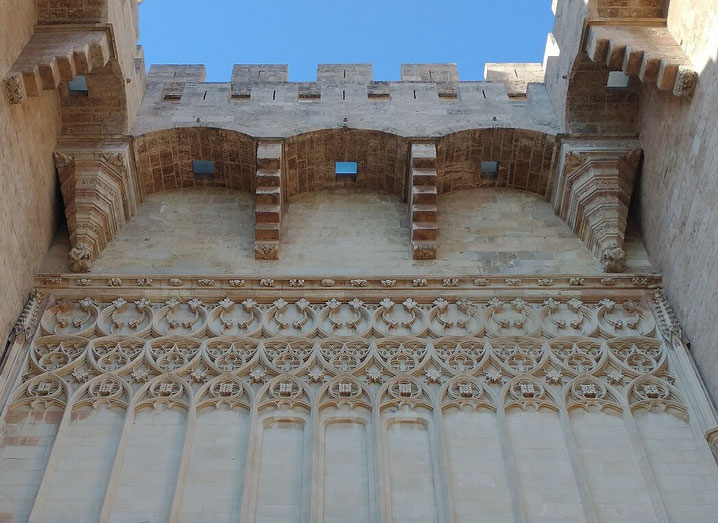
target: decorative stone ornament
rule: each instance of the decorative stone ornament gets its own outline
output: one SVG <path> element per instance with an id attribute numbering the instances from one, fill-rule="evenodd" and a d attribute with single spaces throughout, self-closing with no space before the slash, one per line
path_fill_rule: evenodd
<path id="1" fill-rule="evenodd" d="M 80 242 L 69 251 L 70 270 L 77 273 L 90 272 L 93 263 L 92 256 L 92 252 L 86 244 Z"/>
<path id="2" fill-rule="evenodd" d="M 600 140 L 586 141 L 569 140 L 563 143 L 561 150 L 561 158 L 552 199 L 554 210 L 586 245 L 600 262 L 605 272 L 623 272 L 626 268 L 625 254 L 623 247 L 629 208 L 637 169 L 642 153 L 637 142 Z"/>

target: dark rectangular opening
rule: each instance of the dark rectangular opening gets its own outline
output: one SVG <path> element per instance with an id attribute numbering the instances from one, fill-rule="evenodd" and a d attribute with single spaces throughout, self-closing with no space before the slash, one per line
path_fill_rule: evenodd
<path id="1" fill-rule="evenodd" d="M 498 178 L 499 162 L 497 161 L 481 161 L 480 170 L 480 177 L 484 179 L 496 180 Z"/>
<path id="2" fill-rule="evenodd" d="M 214 167 L 214 161 L 200 160 L 192 160 L 192 169 L 195 177 L 213 177 L 215 172 Z"/>
<path id="3" fill-rule="evenodd" d="M 69 94 L 73 96 L 89 96 L 86 77 L 83 75 L 77 75 L 67 83 Z"/>
<path id="4" fill-rule="evenodd" d="M 335 173 L 337 181 L 346 180 L 350 180 L 356 182 L 358 173 L 358 163 L 351 161 L 339 161 L 335 163 Z"/>

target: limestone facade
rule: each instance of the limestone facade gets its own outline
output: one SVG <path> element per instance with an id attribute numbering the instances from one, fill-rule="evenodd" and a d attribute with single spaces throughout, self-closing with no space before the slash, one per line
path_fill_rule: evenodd
<path id="1" fill-rule="evenodd" d="M 399 82 L 375 81 L 370 64 L 319 64 L 316 82 L 290 82 L 287 65 L 236 65 L 227 83 L 207 83 L 201 65 L 145 65 L 138 45 L 136 0 L 15 1 L 0 0 L 0 201 L 1 335 L 10 332 L 0 366 L 0 521 L 467 521 L 718 521 L 718 419 L 710 397 L 716 398 L 715 252 L 716 84 L 718 9 L 711 2 L 675 0 L 554 0 L 556 23 L 542 64 L 486 64 L 486 82 L 461 82 L 456 64 L 404 64 Z M 336 162 L 356 162 L 355 175 L 340 175 Z"/>

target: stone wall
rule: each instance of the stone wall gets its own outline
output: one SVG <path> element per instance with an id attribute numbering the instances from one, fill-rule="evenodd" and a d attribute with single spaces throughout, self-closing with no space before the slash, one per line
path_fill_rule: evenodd
<path id="1" fill-rule="evenodd" d="M 32 286 L 32 277 L 38 269 L 55 233 L 57 216 L 56 179 L 52 154 L 60 130 L 59 103 L 55 92 L 47 91 L 23 104 L 11 104 L 3 89 L 0 99 L 0 224 L 0 281 L 3 298 L 0 302 L 0 339 L 5 340 L 13 323 L 17 318 Z M 34 2 L 21 2 L 10 0 L 1 0 L 0 5 L 0 78 L 4 78 L 31 35 L 36 15 Z"/>
<path id="2" fill-rule="evenodd" d="M 370 191 L 352 190 L 321 191 L 301 194 L 291 199 L 282 225 L 281 256 L 277 261 L 255 260 L 253 251 L 254 229 L 254 200 L 250 194 L 221 188 L 192 188 L 151 195 L 139 209 L 135 218 L 119 233 L 95 262 L 93 272 L 99 274 L 198 274 L 333 275 L 356 276 L 369 275 L 452 274 L 601 274 L 600 266 L 583 244 L 540 196 L 523 191 L 485 187 L 442 194 L 438 199 L 438 244 L 436 261 L 412 261 L 406 204 L 400 197 Z M 628 272 L 645 273 L 652 270 L 646 252 L 630 226 L 626 244 Z M 59 234 L 42 269 L 43 274 L 67 272 L 67 238 Z"/>
<path id="3" fill-rule="evenodd" d="M 456 190 L 480 186 L 493 187 L 509 187 L 537 193 L 547 198 L 550 197 L 553 178 L 556 137 L 541 133 L 518 129 L 482 129 L 455 133 L 444 137 L 437 142 L 437 189 L 439 194 Z M 497 171 L 494 176 L 481 172 L 482 162 L 494 162 L 498 162 Z"/>
<path id="4" fill-rule="evenodd" d="M 354 76 L 351 71 L 352 65 L 347 65 L 348 78 L 342 78 L 342 66 L 330 66 L 318 66 L 318 82 L 287 82 L 287 66 L 235 66 L 235 75 L 230 83 L 204 83 L 204 66 L 152 66 L 147 78 L 147 89 L 131 134 L 138 135 L 173 127 L 208 126 L 237 131 L 256 137 L 282 138 L 317 130 L 345 128 L 376 130 L 407 137 L 434 137 L 468 129 L 494 127 L 520 128 L 555 134 L 560 126 L 546 88 L 540 83 L 529 84 L 524 97 L 510 98 L 507 86 L 500 82 L 459 82 L 455 65 L 451 74 L 444 71 L 447 64 L 435 64 L 441 73 L 430 78 L 428 66 L 422 69 L 422 63 L 404 67 L 407 73 L 401 82 L 374 82 L 366 70 Z"/>
<path id="5" fill-rule="evenodd" d="M 645 157 L 636 210 L 642 237 L 653 262 L 664 275 L 667 292 L 692 342 L 692 352 L 714 400 L 718 400 L 718 327 L 715 321 L 715 303 L 718 296 L 718 186 L 718 99 L 714 91 L 718 82 L 718 13 L 714 2 L 673 0 L 669 6 L 668 29 L 691 59 L 700 76 L 692 101 L 680 100 L 651 86 L 642 87 L 639 124 Z"/>
<path id="6" fill-rule="evenodd" d="M 281 292 L 255 300 L 251 289 L 197 287 L 183 298 L 170 289 L 151 288 L 149 298 L 82 290 L 92 296 L 78 301 L 68 289 L 57 289 L 57 304 L 47 309 L 30 344 L 13 346 L 13 353 L 24 355 L 16 377 L 9 377 L 12 391 L 1 413 L 0 513 L 7 520 L 74 521 L 203 520 L 373 522 L 620 521 L 651 522 L 668 520 L 702 523 L 716 519 L 718 468 L 703 437 L 702 403 L 691 393 L 700 385 L 681 343 L 669 347 L 663 340 L 667 318 L 653 315 L 650 289 L 624 286 L 611 289 L 588 286 L 566 300 L 559 291 L 537 287 L 520 290 L 468 290 L 462 286 L 462 299 L 440 297 L 431 289 L 407 290 L 355 289 L 356 294 L 310 291 L 299 300 Z"/>

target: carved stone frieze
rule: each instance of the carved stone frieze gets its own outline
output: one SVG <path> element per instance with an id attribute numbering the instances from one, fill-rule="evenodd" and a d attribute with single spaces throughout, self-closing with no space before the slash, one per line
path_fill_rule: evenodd
<path id="1" fill-rule="evenodd" d="M 350 373 L 369 383 L 383 383 L 392 376 L 409 373 L 428 385 L 445 383 L 451 377 L 468 373 L 490 386 L 506 384 L 512 377 L 531 375 L 546 386 L 562 386 L 572 378 L 587 373 L 609 385 L 621 387 L 645 373 L 664 379 L 668 376 L 666 351 L 656 337 L 652 316 L 642 303 L 628 302 L 619 305 L 609 300 L 588 304 L 574 298 L 564 303 L 553 297 L 542 303 L 531 303 L 519 298 L 503 301 L 495 298 L 486 302 L 437 298 L 428 303 L 408 299 L 398 305 L 389 298 L 376 302 L 330 300 L 314 305 L 304 298 L 292 303 L 281 298 L 265 304 L 249 298 L 238 303 L 228 297 L 215 304 L 192 298 L 185 302 L 172 297 L 161 304 L 142 298 L 132 301 L 119 297 L 105 304 L 89 297 L 78 301 L 61 301 L 46 311 L 41 322 L 41 334 L 32 347 L 27 376 L 49 372 L 75 383 L 84 382 L 101 373 L 111 371 L 125 377 L 130 387 L 166 372 L 179 374 L 177 379 L 203 382 L 226 371 L 252 383 L 288 371 L 311 386 L 339 373 Z"/>
<path id="2" fill-rule="evenodd" d="M 637 276 L 628 274 L 606 278 L 600 275 L 586 276 L 554 275 L 550 278 L 530 276 L 511 278 L 499 275 L 489 275 L 479 278 L 433 276 L 411 277 L 385 277 L 379 276 L 362 280 L 361 288 L 371 291 L 422 289 L 433 289 L 439 294 L 449 287 L 454 291 L 472 291 L 501 290 L 522 291 L 539 290 L 544 293 L 568 289 L 600 289 L 621 292 L 625 290 L 652 289 L 660 287 L 662 278 L 658 275 Z M 262 276 L 243 277 L 214 275 L 209 276 L 195 275 L 182 277 L 154 274 L 149 277 L 145 275 L 94 275 L 90 273 L 83 276 L 92 287 L 113 287 L 109 280 L 120 279 L 123 287 L 147 286 L 148 280 L 152 287 L 170 289 L 200 287 L 199 280 L 215 280 L 211 287 L 219 292 L 246 289 L 264 288 L 269 279 Z M 276 287 L 313 289 L 332 288 L 353 289 L 359 281 L 353 277 L 293 276 L 272 276 Z M 34 281 L 38 288 L 52 288 L 54 292 L 70 292 L 73 287 L 78 285 L 77 280 L 61 274 L 39 274 Z"/>

